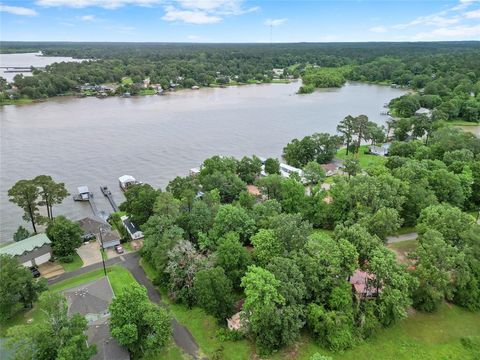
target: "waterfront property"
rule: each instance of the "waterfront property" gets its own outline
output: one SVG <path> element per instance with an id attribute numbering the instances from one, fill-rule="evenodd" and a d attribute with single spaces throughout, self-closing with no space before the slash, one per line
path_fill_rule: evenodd
<path id="1" fill-rule="evenodd" d="M 86 319 L 88 323 L 87 335 L 89 344 L 95 344 L 97 349 L 97 354 L 91 358 L 94 360 L 112 359 L 121 360 L 125 360 L 130 359 L 128 351 L 124 348 L 120 346 L 110 333 L 108 323 L 109 314 L 108 307 L 112 300 L 114 295 L 108 277 L 103 277 L 95 281 L 65 290 L 63 293 L 67 299 L 68 307 L 68 313 L 70 316 L 76 313 L 83 315 Z"/>
<path id="2" fill-rule="evenodd" d="M 51 241 L 46 234 L 38 234 L 28 238 L 0 248 L 0 254 L 12 255 L 21 264 L 27 267 L 36 266 L 40 265 L 49 261 L 52 256 Z"/>
<path id="3" fill-rule="evenodd" d="M 112 230 L 111 226 L 108 224 L 89 217 L 81 219 L 78 223 L 83 231 L 84 232 L 83 237 L 86 240 L 94 238 L 101 243 L 102 243 L 104 248 L 110 248 L 120 244 L 121 237 L 116 230 Z"/>

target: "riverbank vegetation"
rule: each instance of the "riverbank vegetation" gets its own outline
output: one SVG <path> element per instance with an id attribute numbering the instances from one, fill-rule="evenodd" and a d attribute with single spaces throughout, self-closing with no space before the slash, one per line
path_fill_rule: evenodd
<path id="1" fill-rule="evenodd" d="M 389 156 L 373 164 L 360 164 L 363 170 L 349 176 L 337 175 L 327 190 L 313 182 L 306 191 L 304 181 L 296 174 L 286 178 L 275 172 L 261 177 L 261 163 L 257 157 L 240 159 L 215 156 L 203 162 L 199 175 L 173 179 L 164 191 L 133 192 L 123 207 L 134 218 L 137 206 L 142 214 L 152 214 L 142 219 L 145 238 L 142 254 L 150 276 L 169 298 L 182 323 L 191 328 L 208 355 L 229 359 L 228 343 L 212 337 L 216 330 L 225 341 L 238 341 L 239 353 L 255 353 L 267 356 L 293 348 L 313 356 L 311 351 L 334 354 L 376 340 L 379 335 L 399 327 L 414 309 L 422 313 L 444 312 L 446 300 L 475 313 L 480 309 L 480 273 L 478 247 L 479 227 L 466 211 L 478 209 L 480 178 L 480 140 L 471 134 L 449 127 L 433 126 L 429 133 L 408 131 L 409 140 L 400 140 L 395 122 L 384 138 L 392 139 Z M 312 172 L 312 163 L 327 163 L 344 141 L 352 143 L 350 159 L 358 159 L 365 146 L 358 146 L 358 138 L 365 140 L 369 121 L 363 115 L 342 120 L 338 127 L 343 136 L 325 134 L 294 143 L 296 152 L 288 150 L 286 159 Z M 419 236 L 415 247 L 405 251 L 403 257 L 385 246 L 389 236 L 398 232 L 401 226 L 416 226 Z M 227 318 L 240 310 L 239 328 L 230 333 L 225 327 Z M 459 345 L 459 338 L 454 338 L 450 351 L 455 354 L 472 353 L 470 348 Z M 479 329 L 472 328 L 466 343 L 478 341 Z M 426 120 L 420 116 L 412 120 L 413 128 Z M 333 152 L 326 146 L 333 137 Z M 246 186 L 253 183 L 258 187 L 258 191 Z M 349 133 L 346 123 L 354 125 Z M 328 157 L 320 156 L 326 148 Z"/>
<path id="2" fill-rule="evenodd" d="M 273 44 L 267 48 L 259 44 L 123 44 L 81 43 L 77 44 L 59 43 L 20 43 L 6 42 L 5 49 L 9 52 L 22 52 L 33 47 L 49 56 L 70 56 L 95 60 L 78 63 L 58 63 L 47 66 L 44 71 L 36 69 L 30 77 L 16 76 L 12 87 L 4 81 L 0 83 L 0 103 L 6 104 L 12 101 L 28 101 L 22 99 L 39 99 L 69 93 L 98 94 L 151 94 L 161 89 L 190 88 L 196 86 L 224 86 L 232 84 L 273 82 L 302 77 L 304 83 L 298 92 L 307 93 L 319 87 L 339 87 L 347 80 L 370 82 L 414 89 L 419 93 L 406 97 L 407 113 L 400 112 L 400 116 L 407 117 L 420 106 L 436 110 L 435 117 L 453 120 L 479 121 L 479 99 L 480 45 L 476 42 L 427 43 L 301 44 Z M 91 86 L 106 85 L 107 89 L 91 92 Z M 397 111 L 397 104 L 392 102 L 392 111 Z"/>

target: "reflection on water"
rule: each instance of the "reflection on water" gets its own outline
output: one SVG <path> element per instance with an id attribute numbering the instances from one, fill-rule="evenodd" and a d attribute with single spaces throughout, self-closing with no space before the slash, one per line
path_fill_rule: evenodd
<path id="1" fill-rule="evenodd" d="M 95 193 L 99 210 L 111 210 L 99 190 L 100 185 L 107 185 L 112 191 L 114 197 L 119 203 L 124 199 L 116 181 L 122 174 L 129 174 L 144 182 L 163 187 L 175 176 L 188 174 L 190 168 L 200 165 L 204 159 L 215 154 L 240 156 L 256 154 L 260 156 L 280 156 L 284 145 L 292 139 L 316 132 L 335 132 L 337 123 L 347 115 L 365 114 L 382 124 L 387 118 L 380 115 L 384 104 L 393 98 L 402 95 L 403 91 L 387 87 L 363 84 L 349 84 L 340 89 L 321 91 L 302 96 L 296 95 L 299 83 L 277 84 L 182 91 L 162 96 L 96 99 L 59 98 L 43 103 L 18 106 L 6 106 L 1 109 L 1 175 L 0 179 L 1 241 L 10 241 L 12 233 L 22 221 L 20 209 L 8 202 L 7 191 L 19 179 L 31 178 L 40 174 L 48 174 L 58 181 L 64 181 L 71 194 L 75 193 L 77 186 L 86 185 Z M 75 219 L 92 215 L 88 204 L 75 203 L 69 198 L 53 210 Z"/>

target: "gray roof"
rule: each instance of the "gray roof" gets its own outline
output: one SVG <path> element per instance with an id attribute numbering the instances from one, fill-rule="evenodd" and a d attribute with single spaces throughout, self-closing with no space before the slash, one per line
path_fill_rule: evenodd
<path id="1" fill-rule="evenodd" d="M 46 236 L 48 235 L 41 233 L 43 234 L 38 234 L 28 238 L 8 245 L 0 248 L 0 254 L 5 254 L 13 256 L 20 256 L 26 253 L 33 251 L 33 250 L 41 247 L 46 244 L 51 244 L 51 240 Z"/>
<path id="2" fill-rule="evenodd" d="M 99 320 L 89 326 L 87 331 L 88 339 L 88 344 L 95 344 L 97 349 L 97 354 L 92 357 L 91 360 L 130 360 L 129 352 L 124 348 L 120 346 L 114 338 L 110 334 L 108 322 Z"/>
<path id="3" fill-rule="evenodd" d="M 110 333 L 108 323 L 108 315 L 109 317 L 108 307 L 112 300 L 113 296 L 113 291 L 107 277 L 102 278 L 67 290 L 63 292 L 67 299 L 69 307 L 68 311 L 69 315 L 76 313 L 84 315 L 89 323 L 87 331 L 88 341 L 89 344 L 95 344 L 97 349 L 97 354 L 90 359 L 95 360 L 126 360 L 130 359 L 129 352 L 124 348 L 120 346 Z"/>
<path id="4" fill-rule="evenodd" d="M 95 234 L 95 235 L 99 233 L 99 228 L 109 230 L 112 228 L 107 223 L 94 219 L 90 217 L 86 217 L 78 221 L 78 223 L 85 234 Z"/>
<path id="5" fill-rule="evenodd" d="M 66 290 L 63 292 L 67 299 L 69 307 L 68 312 L 71 314 L 78 313 L 88 317 L 104 316 L 108 314 L 108 307 L 113 297 L 113 292 L 107 277 L 104 277 L 100 279 Z"/>
<path id="6" fill-rule="evenodd" d="M 116 230 L 111 231 L 109 230 L 106 231 L 102 232 L 102 238 L 103 242 L 107 242 L 112 241 L 119 240 L 122 238 Z"/>

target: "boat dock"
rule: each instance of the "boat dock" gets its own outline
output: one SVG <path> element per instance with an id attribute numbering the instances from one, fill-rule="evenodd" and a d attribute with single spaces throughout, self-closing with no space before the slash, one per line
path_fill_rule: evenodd
<path id="1" fill-rule="evenodd" d="M 100 187 L 101 191 L 108 200 L 114 211 L 114 212 L 118 212 L 120 210 L 113 198 L 113 197 L 110 191 L 107 186 L 102 186 Z"/>
<path id="2" fill-rule="evenodd" d="M 102 210 L 99 210 L 94 200 L 94 193 L 90 192 L 87 186 L 82 186 L 78 187 L 78 194 L 73 196 L 74 201 L 88 201 L 94 215 L 96 217 L 100 219 L 106 223 L 109 215 L 104 211 Z M 113 200 L 112 198 L 111 202 L 111 204 Z"/>
<path id="3" fill-rule="evenodd" d="M 94 216 L 101 219 L 105 222 L 107 222 L 108 216 L 108 215 L 105 211 L 101 210 L 98 209 L 94 200 L 93 193 L 89 198 L 88 200 L 93 213 L 94 213 Z"/>

